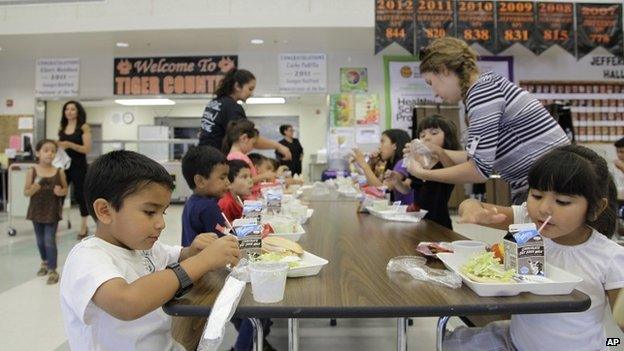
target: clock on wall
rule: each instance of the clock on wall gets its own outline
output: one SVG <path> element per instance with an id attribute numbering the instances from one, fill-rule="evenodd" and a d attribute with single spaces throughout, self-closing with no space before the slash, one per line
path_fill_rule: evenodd
<path id="1" fill-rule="evenodd" d="M 125 112 L 122 117 L 123 122 L 126 124 L 131 124 L 134 120 L 134 115 L 130 112 Z"/>

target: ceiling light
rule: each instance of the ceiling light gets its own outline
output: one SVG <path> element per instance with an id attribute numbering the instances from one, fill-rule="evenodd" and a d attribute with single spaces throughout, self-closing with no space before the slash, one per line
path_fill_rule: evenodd
<path id="1" fill-rule="evenodd" d="M 117 99 L 114 101 L 118 104 L 128 106 L 148 106 L 171 105 L 175 105 L 175 101 L 168 99 L 156 98 L 158 99 Z"/>
<path id="2" fill-rule="evenodd" d="M 117 41 L 116 46 L 122 48 L 126 48 L 130 46 L 129 43 L 123 42 L 118 42 Z"/>
<path id="3" fill-rule="evenodd" d="M 252 39 L 251 42 L 251 44 L 258 45 L 260 45 L 264 43 L 264 40 L 260 39 Z"/>
<path id="4" fill-rule="evenodd" d="M 248 98 L 245 102 L 248 104 L 284 104 L 286 103 L 286 99 L 282 97 L 250 97 L 252 98 Z"/>

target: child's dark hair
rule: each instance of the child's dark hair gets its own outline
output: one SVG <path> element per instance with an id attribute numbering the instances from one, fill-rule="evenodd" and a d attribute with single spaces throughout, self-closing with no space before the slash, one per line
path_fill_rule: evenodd
<path id="1" fill-rule="evenodd" d="M 84 194 L 90 216 L 97 220 L 93 207 L 94 202 L 101 197 L 110 203 L 114 209 L 118 211 L 122 208 L 124 199 L 131 195 L 140 191 L 146 186 L 153 183 L 159 184 L 171 190 L 175 189 L 172 177 L 163 166 L 151 159 L 141 154 L 131 151 L 120 150 L 110 152 L 99 157 L 89 166 L 84 183 Z"/>
<path id="2" fill-rule="evenodd" d="M 38 141 L 35 147 L 35 151 L 39 152 L 43 146 L 44 145 L 48 143 L 50 143 L 54 145 L 57 150 L 58 150 L 58 145 L 57 147 L 56 141 L 49 139 L 43 139 L 39 141 Z"/>
<path id="3" fill-rule="evenodd" d="M 267 157 L 267 159 L 271 164 L 273 168 L 273 171 L 277 171 L 279 167 L 279 163 L 276 159 Z"/>
<path id="4" fill-rule="evenodd" d="M 76 131 L 80 131 L 82 126 L 82 125 L 86 123 L 86 112 L 84 108 L 78 101 L 70 100 L 64 104 L 62 108 L 61 125 L 58 133 L 59 137 L 65 130 L 68 124 L 68 120 L 65 115 L 65 110 L 68 104 L 73 104 L 76 108 L 77 112 L 77 116 Z"/>
<path id="5" fill-rule="evenodd" d="M 204 177 L 209 177 L 215 166 L 219 164 L 227 164 L 226 157 L 217 149 L 213 147 L 205 145 L 201 145 L 199 146 L 191 146 L 182 159 L 182 173 L 190 189 L 195 189 L 196 185 L 194 179 L 195 175 L 200 175 Z"/>
<path id="6" fill-rule="evenodd" d="M 279 126 L 279 131 L 281 135 L 285 135 L 285 131 L 292 127 L 292 125 L 286 124 Z"/>
<path id="7" fill-rule="evenodd" d="M 256 80 L 255 76 L 249 71 L 244 69 L 239 69 L 233 68 L 228 72 L 220 82 L 215 93 L 217 97 L 227 96 L 231 95 L 234 91 L 236 83 L 241 87 L 251 81 Z"/>
<path id="8" fill-rule="evenodd" d="M 595 152 L 588 148 L 577 145 L 568 145 L 557 148 L 538 159 L 533 165 L 528 175 L 529 188 L 541 191 L 551 191 L 562 194 L 584 197 L 588 203 L 588 210 L 585 223 L 606 236 L 611 237 L 615 231 L 617 204 L 617 192 L 615 184 L 609 172 L 607 162 Z M 600 213 L 601 202 L 606 198 L 608 202 L 606 208 Z"/>
<path id="9" fill-rule="evenodd" d="M 444 132 L 444 144 L 442 147 L 443 149 L 452 150 L 459 150 L 460 146 L 457 134 L 457 128 L 453 122 L 445 119 L 439 115 L 432 115 L 427 117 L 426 117 L 419 122 L 417 127 L 416 136 L 418 137 L 422 131 L 427 129 L 438 128 Z"/>
<path id="10" fill-rule="evenodd" d="M 255 127 L 254 123 L 246 119 L 242 120 L 229 122 L 226 131 L 223 141 L 222 151 L 227 154 L 230 150 L 232 145 L 243 135 L 246 135 L 250 138 L 258 137 L 259 133 Z"/>
<path id="11" fill-rule="evenodd" d="M 255 167 L 259 167 L 264 160 L 268 158 L 267 157 L 261 154 L 257 153 L 249 153 L 247 155 L 254 165 Z"/>
<path id="12" fill-rule="evenodd" d="M 620 139 L 615 142 L 614 145 L 617 148 L 624 148 L 624 137 Z"/>
<path id="13" fill-rule="evenodd" d="M 392 159 L 387 161 L 386 169 L 393 169 L 395 164 L 400 160 L 403 159 L 403 151 L 405 144 L 410 143 L 411 139 L 409 135 L 405 130 L 397 129 L 386 129 L 382 134 L 386 136 L 394 144 L 396 144 L 396 149 Z"/>
<path id="14" fill-rule="evenodd" d="M 247 168 L 248 169 L 250 168 L 248 164 L 244 161 L 240 160 L 230 160 L 226 163 L 229 165 L 229 169 L 228 178 L 231 184 L 235 179 L 238 175 L 241 169 Z"/>

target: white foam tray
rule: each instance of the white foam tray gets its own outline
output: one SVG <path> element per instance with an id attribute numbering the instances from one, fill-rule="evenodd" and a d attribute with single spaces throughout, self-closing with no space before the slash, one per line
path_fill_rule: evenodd
<path id="1" fill-rule="evenodd" d="M 452 253 L 438 253 L 437 256 L 444 264 L 448 269 L 454 271 L 460 275 L 464 283 L 474 291 L 477 295 L 485 297 L 502 296 L 514 296 L 524 292 L 529 292 L 538 295 L 565 295 L 570 294 L 579 283 L 582 282 L 582 278 L 565 271 L 548 263 L 545 264 L 545 273 L 546 281 L 542 282 L 534 282 L 530 281 L 514 283 L 481 283 L 473 281 L 460 272 L 460 267 L 465 263 L 465 259 L 460 258 Z"/>
<path id="2" fill-rule="evenodd" d="M 427 211 L 423 210 L 416 212 L 399 212 L 392 210 L 376 210 L 371 205 L 365 208 L 369 213 L 377 217 L 381 218 L 385 220 L 393 221 L 408 222 L 412 222 L 417 223 L 426 215 Z"/>
<path id="3" fill-rule="evenodd" d="M 316 275 L 319 273 L 323 266 L 328 265 L 329 261 L 306 251 L 305 250 L 300 260 L 301 267 L 290 268 L 287 275 L 290 278 L 312 276 Z"/>

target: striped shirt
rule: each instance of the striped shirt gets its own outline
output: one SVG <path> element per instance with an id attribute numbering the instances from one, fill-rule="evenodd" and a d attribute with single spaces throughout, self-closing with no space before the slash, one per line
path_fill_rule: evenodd
<path id="1" fill-rule="evenodd" d="M 569 140 L 563 130 L 537 99 L 505 78 L 491 72 L 480 74 L 478 79 L 467 92 L 466 105 L 469 124 L 467 146 L 469 157 L 475 162 L 480 173 L 487 179 L 494 171 L 510 184 L 512 196 L 528 190 L 528 172 L 535 160 L 552 149 L 569 144 Z"/>

